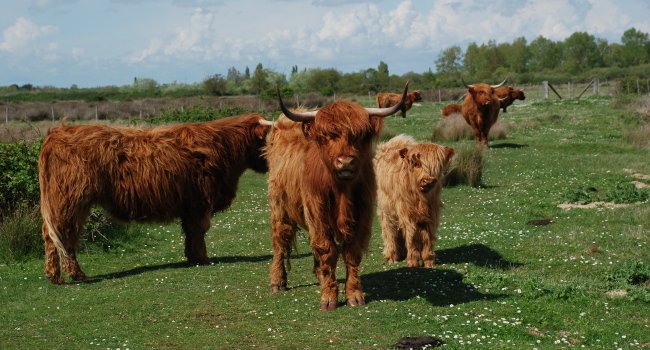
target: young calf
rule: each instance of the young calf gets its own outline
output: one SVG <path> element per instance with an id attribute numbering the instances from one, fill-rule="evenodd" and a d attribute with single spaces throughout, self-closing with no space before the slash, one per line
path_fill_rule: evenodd
<path id="1" fill-rule="evenodd" d="M 408 267 L 419 267 L 422 260 L 424 267 L 433 267 L 435 263 L 435 256 L 433 249 L 437 238 L 436 233 L 439 222 L 441 204 L 442 176 L 454 153 L 454 149 L 431 143 L 417 143 L 411 136 L 401 134 L 378 146 L 374 160 L 378 190 L 378 200 L 377 211 L 381 222 L 382 236 L 384 244 L 384 256 L 391 264 L 406 258 Z"/>

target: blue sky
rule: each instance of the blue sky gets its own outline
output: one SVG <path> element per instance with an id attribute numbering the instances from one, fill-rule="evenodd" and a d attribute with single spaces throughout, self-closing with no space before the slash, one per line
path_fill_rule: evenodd
<path id="1" fill-rule="evenodd" d="M 134 77 L 154 79 L 160 83 L 196 83 L 213 74 L 225 74 L 230 66 L 243 72 L 247 65 L 252 70 L 259 63 L 278 72 L 288 74 L 294 64 L 302 68 L 335 68 L 343 72 L 352 72 L 377 66 L 380 60 L 386 62 L 391 73 L 400 74 L 410 71 L 421 73 L 435 67 L 434 62 L 441 50 L 457 44 L 464 49 L 469 42 L 484 43 L 491 39 L 505 43 L 523 35 L 529 42 L 540 35 L 553 40 L 563 40 L 575 31 L 583 31 L 612 42 L 619 42 L 623 31 L 632 27 L 650 33 L 650 2 L 646 0 L 545 0 L 541 1 L 523 0 L 460 1 L 456 0 L 394 0 L 372 1 L 345 0 L 4 0 L 0 1 L 0 85 L 26 84 L 68 87 L 74 84 L 83 87 L 130 84 Z"/>

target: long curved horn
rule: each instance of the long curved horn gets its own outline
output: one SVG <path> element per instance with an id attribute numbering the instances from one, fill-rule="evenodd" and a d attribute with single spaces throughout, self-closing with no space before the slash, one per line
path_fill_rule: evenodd
<path id="1" fill-rule="evenodd" d="M 284 115 L 290 119 L 297 122 L 309 122 L 315 120 L 316 115 L 318 111 L 300 112 L 301 113 L 296 112 L 292 112 L 287 109 L 284 104 L 281 97 L 280 91 L 278 87 L 276 87 L 276 90 L 279 101 L 280 108 Z"/>
<path id="2" fill-rule="evenodd" d="M 501 86 L 507 82 L 508 78 L 505 79 L 500 83 L 496 85 L 491 85 L 492 88 L 497 88 Z"/>
<path id="3" fill-rule="evenodd" d="M 366 110 L 369 114 L 369 116 L 384 117 L 389 116 L 395 113 L 400 110 L 406 99 L 408 93 L 408 89 L 409 81 L 405 85 L 402 97 L 399 103 L 391 107 L 383 108 L 373 108 L 365 107 Z"/>
<path id="4" fill-rule="evenodd" d="M 469 88 L 473 88 L 473 83 L 472 85 L 468 85 L 461 76 L 461 81 L 465 87 L 469 89 Z"/>

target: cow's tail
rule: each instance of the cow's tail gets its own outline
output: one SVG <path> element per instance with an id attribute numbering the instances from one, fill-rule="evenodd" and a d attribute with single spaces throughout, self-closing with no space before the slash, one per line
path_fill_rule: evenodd
<path id="1" fill-rule="evenodd" d="M 40 203 L 41 214 L 45 228 L 47 229 L 47 234 L 52 241 L 60 256 L 67 257 L 67 252 L 61 240 L 61 234 L 57 229 L 52 220 L 52 209 L 50 201 L 50 196 L 48 189 L 49 183 L 46 175 L 47 171 L 47 166 L 45 158 L 42 154 L 39 160 L 39 172 L 40 194 L 41 194 Z"/>
<path id="2" fill-rule="evenodd" d="M 461 113 L 461 105 L 455 104 L 451 104 L 446 106 L 445 106 L 442 111 L 443 116 L 446 117 L 454 113 Z"/>

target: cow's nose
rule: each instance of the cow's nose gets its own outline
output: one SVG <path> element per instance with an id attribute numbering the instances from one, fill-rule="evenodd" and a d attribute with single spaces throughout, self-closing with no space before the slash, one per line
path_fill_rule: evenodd
<path id="1" fill-rule="evenodd" d="M 336 160 L 335 165 L 337 170 L 346 169 L 348 169 L 353 170 L 356 166 L 357 161 L 355 157 L 349 156 L 338 156 Z"/>
<path id="2" fill-rule="evenodd" d="M 420 191 L 425 192 L 426 192 L 435 186 L 437 179 L 432 177 L 424 177 L 426 178 L 422 178 L 419 182 L 419 187 Z"/>

